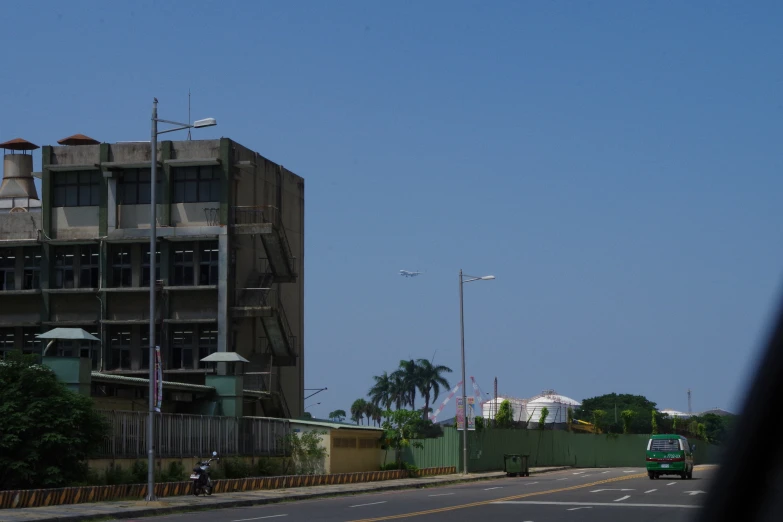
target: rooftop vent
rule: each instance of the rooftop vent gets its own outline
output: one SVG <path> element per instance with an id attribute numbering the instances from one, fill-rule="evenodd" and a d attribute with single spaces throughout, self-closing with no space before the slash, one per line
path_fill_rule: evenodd
<path id="1" fill-rule="evenodd" d="M 76 134 L 71 136 L 58 140 L 57 144 L 69 146 L 88 145 L 95 145 L 101 143 L 94 139 L 82 134 Z"/>
<path id="2" fill-rule="evenodd" d="M 0 183 L 0 199 L 13 200 L 14 207 L 31 205 L 29 199 L 38 200 L 37 192 L 32 175 L 33 163 L 32 155 L 23 153 L 37 149 L 40 147 L 21 138 L 17 138 L 0 144 L 1 149 L 15 151 L 22 151 L 22 155 L 13 152 L 9 154 L 4 154 L 2 183 Z"/>

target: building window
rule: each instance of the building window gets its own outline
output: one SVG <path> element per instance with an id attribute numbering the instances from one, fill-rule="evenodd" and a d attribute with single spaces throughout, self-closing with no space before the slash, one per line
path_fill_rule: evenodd
<path id="1" fill-rule="evenodd" d="M 92 368 L 97 370 L 98 362 L 98 357 L 101 344 L 98 342 L 87 340 L 58 340 L 55 346 L 57 347 L 57 355 L 63 357 L 75 357 L 88 358 L 92 360 Z M 82 326 L 75 326 L 75 328 L 80 328 L 84 330 L 88 333 L 100 339 L 99 328 L 97 325 L 84 325 Z"/>
<path id="2" fill-rule="evenodd" d="M 183 286 L 194 285 L 194 245 L 191 243 L 176 243 L 173 259 L 173 286 Z"/>
<path id="3" fill-rule="evenodd" d="M 115 287 L 128 287 L 132 286 L 132 249 L 131 245 L 113 245 L 112 250 L 111 262 L 112 264 L 112 285 Z"/>
<path id="4" fill-rule="evenodd" d="M 142 358 L 141 365 L 141 369 L 149 369 L 149 326 L 141 326 L 141 332 L 140 341 Z M 160 326 L 156 326 L 155 340 L 156 346 L 161 346 L 162 351 L 161 340 L 161 331 Z"/>
<path id="5" fill-rule="evenodd" d="M 144 169 L 128 169 L 124 170 L 118 184 L 118 204 L 124 205 L 139 204 L 149 204 L 151 200 L 150 187 L 151 189 L 151 171 L 148 167 Z M 159 205 L 162 200 L 162 176 L 157 172 L 156 179 L 156 200 Z"/>
<path id="6" fill-rule="evenodd" d="M 15 249 L 11 248 L 7 248 L 5 249 L 0 249 L 0 290 L 15 290 L 15 274 L 16 256 Z"/>
<path id="7" fill-rule="evenodd" d="M 0 331 L 0 360 L 5 359 L 9 352 L 14 350 L 15 328 L 2 328 Z"/>
<path id="8" fill-rule="evenodd" d="M 217 166 L 198 166 L 194 167 L 181 167 L 172 169 L 173 177 L 173 203 L 211 202 L 220 201 L 221 169 Z"/>
<path id="9" fill-rule="evenodd" d="M 40 289 L 40 270 L 42 254 L 40 248 L 34 248 L 28 247 L 23 249 L 24 255 L 24 270 L 23 274 L 24 282 L 24 290 Z"/>
<path id="10" fill-rule="evenodd" d="M 40 333 L 39 328 L 23 328 L 23 352 L 26 354 L 33 354 L 38 356 L 42 356 L 42 347 L 41 340 L 35 336 Z"/>
<path id="11" fill-rule="evenodd" d="M 111 370 L 131 370 L 131 327 L 120 327 L 112 328 L 109 336 L 111 353 Z"/>
<path id="12" fill-rule="evenodd" d="M 171 369 L 193 369 L 193 354 L 196 329 L 194 325 L 187 326 L 178 326 L 173 329 L 171 342 L 172 348 L 172 357 L 168 366 Z"/>
<path id="13" fill-rule="evenodd" d="M 218 258 L 218 241 L 213 242 L 205 242 L 199 243 L 199 263 L 200 267 L 199 278 L 199 285 L 218 285 L 218 267 L 219 263 Z"/>
<path id="14" fill-rule="evenodd" d="M 142 286 L 149 286 L 150 282 L 150 247 L 149 244 L 143 247 L 142 262 Z M 160 260 L 161 256 L 159 243 L 156 247 L 155 274 L 155 281 L 160 281 Z"/>
<path id="15" fill-rule="evenodd" d="M 72 172 L 65 172 L 55 173 L 53 177 L 54 207 L 98 206 L 100 203 L 101 173 L 98 171 L 76 171 Z"/>
<path id="16" fill-rule="evenodd" d="M 217 340 L 218 332 L 215 327 L 207 326 L 202 326 L 199 328 L 198 357 L 198 367 L 201 368 L 206 364 L 199 361 L 217 351 Z"/>
<path id="17" fill-rule="evenodd" d="M 79 286 L 82 288 L 95 288 L 99 287 L 99 268 L 100 262 L 99 249 L 98 245 L 84 245 L 80 247 L 80 277 Z"/>
<path id="18" fill-rule="evenodd" d="M 75 247 L 58 247 L 55 252 L 54 259 L 54 287 L 59 289 L 68 288 L 74 288 L 74 277 L 75 251 Z"/>

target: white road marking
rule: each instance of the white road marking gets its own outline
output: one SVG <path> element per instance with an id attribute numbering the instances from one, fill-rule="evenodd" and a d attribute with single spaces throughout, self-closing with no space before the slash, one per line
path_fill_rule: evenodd
<path id="1" fill-rule="evenodd" d="M 669 486 L 675 485 L 678 483 L 676 482 L 672 482 L 665 485 Z"/>
<path id="2" fill-rule="evenodd" d="M 568 480 L 568 477 L 566 477 L 564 478 L 556 479 L 557 481 Z"/>
<path id="3" fill-rule="evenodd" d="M 584 509 L 592 509 L 592 507 L 590 506 L 581 506 L 583 507 L 578 507 L 567 509 L 567 511 L 574 511 Z"/>
<path id="4" fill-rule="evenodd" d="M 606 474 L 611 472 L 609 471 L 605 471 L 600 474 Z"/>
<path id="5" fill-rule="evenodd" d="M 645 492 L 647 494 L 657 491 L 657 489 L 652 489 Z"/>
<path id="6" fill-rule="evenodd" d="M 570 506 L 596 506 L 605 507 L 609 506 L 616 507 L 641 507 L 664 508 L 700 509 L 702 506 L 694 505 L 664 504 L 630 503 L 611 503 L 589 502 L 568 502 L 546 501 L 498 501 L 490 503 L 494 505 L 547 505 Z"/>
<path id="7" fill-rule="evenodd" d="M 484 491 L 488 491 L 497 489 L 501 489 L 504 487 L 490 487 L 492 488 L 488 488 L 484 489 Z"/>
<path id="8" fill-rule="evenodd" d="M 635 471 L 634 470 L 631 470 L 627 471 L 623 471 L 623 473 L 635 473 Z"/>
<path id="9" fill-rule="evenodd" d="M 697 491 L 687 491 L 683 492 L 690 495 L 690 496 L 694 496 L 700 494 L 705 494 L 706 492 L 699 490 L 695 490 Z"/>
<path id="10" fill-rule="evenodd" d="M 586 474 L 584 475 L 583 475 L 580 477 L 578 478 L 585 478 L 590 476 L 592 475 Z"/>
<path id="11" fill-rule="evenodd" d="M 630 495 L 627 495 L 613 501 L 616 502 L 620 502 L 629 498 L 630 498 Z"/>
<path id="12" fill-rule="evenodd" d="M 362 507 L 381 504 L 388 502 L 386 501 L 381 501 L 379 502 L 378 502 L 363 504 L 351 506 L 348 506 L 351 508 Z"/>
<path id="13" fill-rule="evenodd" d="M 445 493 L 441 494 L 437 494 L 429 495 L 429 497 L 436 497 L 445 496 L 454 495 L 454 493 Z"/>
<path id="14" fill-rule="evenodd" d="M 587 472 L 585 471 L 580 471 L 578 472 L 574 472 L 573 475 L 577 475 L 582 474 Z"/>
<path id="15" fill-rule="evenodd" d="M 619 491 L 623 492 L 628 491 L 634 491 L 634 489 L 630 488 L 632 489 L 600 489 L 589 491 L 592 493 L 594 493 L 606 491 Z"/>
<path id="16" fill-rule="evenodd" d="M 262 520 L 266 518 L 271 518 L 286 517 L 289 515 L 269 515 L 264 517 L 248 518 L 241 518 L 238 520 L 233 520 L 230 522 L 245 522 L 249 520 Z"/>
<path id="17" fill-rule="evenodd" d="M 537 482 L 528 482 L 530 483 L 525 483 L 525 485 L 531 485 L 539 483 Z"/>

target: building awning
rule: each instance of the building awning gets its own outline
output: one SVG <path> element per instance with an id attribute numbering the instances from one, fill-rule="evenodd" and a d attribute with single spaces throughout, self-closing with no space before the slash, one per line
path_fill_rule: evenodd
<path id="1" fill-rule="evenodd" d="M 204 358 L 200 362 L 227 362 L 239 362 L 248 363 L 249 361 L 237 353 L 235 352 L 215 352 Z"/>
<path id="2" fill-rule="evenodd" d="M 43 339 L 80 340 L 100 341 L 101 340 L 80 328 L 55 328 L 42 334 L 35 335 L 38 339 Z"/>

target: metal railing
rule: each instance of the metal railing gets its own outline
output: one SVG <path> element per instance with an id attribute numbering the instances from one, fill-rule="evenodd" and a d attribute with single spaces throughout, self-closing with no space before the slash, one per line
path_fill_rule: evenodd
<path id="1" fill-rule="evenodd" d="M 297 274 L 297 263 L 289 244 L 282 219 L 282 214 L 279 208 L 271 205 L 263 206 L 231 206 L 231 221 L 232 225 L 272 224 L 276 231 L 278 232 L 282 253 L 286 259 L 292 274 Z"/>
<path id="2" fill-rule="evenodd" d="M 273 308 L 276 312 L 283 329 L 283 334 L 288 340 L 291 351 L 294 356 L 297 353 L 296 348 L 296 337 L 293 333 L 282 303 L 279 286 L 274 286 L 270 288 L 261 287 L 255 288 L 235 288 L 234 307 L 268 307 Z"/>
<path id="3" fill-rule="evenodd" d="M 204 208 L 205 215 L 208 226 L 220 226 L 220 208 Z"/>
<path id="4" fill-rule="evenodd" d="M 276 419 L 245 418 L 170 414 L 157 414 L 156 418 L 155 441 L 155 453 L 160 458 L 177 458 L 210 455 L 212 451 L 217 451 L 219 455 L 270 456 L 285 456 L 286 446 L 284 439 L 290 432 L 290 424 L 287 420 Z M 111 425 L 110 435 L 105 439 L 97 457 L 102 458 L 142 458 L 147 456 L 146 426 L 148 412 L 101 411 Z"/>

